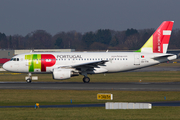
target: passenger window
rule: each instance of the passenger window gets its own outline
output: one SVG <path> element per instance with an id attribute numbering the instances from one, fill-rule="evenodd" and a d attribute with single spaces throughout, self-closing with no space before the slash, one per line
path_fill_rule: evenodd
<path id="1" fill-rule="evenodd" d="M 17 61 L 19 61 L 19 58 L 17 58 Z"/>
<path id="2" fill-rule="evenodd" d="M 16 58 L 13 58 L 13 61 L 16 61 Z"/>

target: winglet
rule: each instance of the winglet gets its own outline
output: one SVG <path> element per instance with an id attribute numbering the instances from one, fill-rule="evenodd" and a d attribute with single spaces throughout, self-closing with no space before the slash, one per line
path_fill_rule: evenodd
<path id="1" fill-rule="evenodd" d="M 134 52 L 150 53 L 166 53 L 167 51 L 168 46 L 170 37 L 171 35 L 172 29 L 174 22 L 175 21 L 164 21 L 159 27 L 148 40 L 143 46 L 142 48 Z"/>

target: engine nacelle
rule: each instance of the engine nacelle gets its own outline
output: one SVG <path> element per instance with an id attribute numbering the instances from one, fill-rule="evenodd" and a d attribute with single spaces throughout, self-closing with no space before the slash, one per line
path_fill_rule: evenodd
<path id="1" fill-rule="evenodd" d="M 71 75 L 72 70 L 70 69 L 54 69 L 53 72 L 53 79 L 63 80 L 64 79 L 68 79 L 72 76 Z"/>
<path id="2" fill-rule="evenodd" d="M 77 71 L 75 71 L 71 69 L 54 69 L 53 72 L 53 79 L 61 80 L 68 79 L 74 76 L 79 76 L 79 72 Z"/>

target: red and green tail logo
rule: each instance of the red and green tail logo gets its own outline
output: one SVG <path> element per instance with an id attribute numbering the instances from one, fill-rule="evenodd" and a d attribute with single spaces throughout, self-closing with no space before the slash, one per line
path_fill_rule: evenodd
<path id="1" fill-rule="evenodd" d="M 143 46 L 142 48 L 135 52 L 150 53 L 166 53 L 167 51 L 168 46 L 171 33 L 174 22 L 175 21 L 164 21 L 154 33 Z"/>

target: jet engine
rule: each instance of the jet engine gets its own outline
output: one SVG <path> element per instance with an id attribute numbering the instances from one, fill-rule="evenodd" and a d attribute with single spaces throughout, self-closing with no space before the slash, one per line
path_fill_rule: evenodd
<path id="1" fill-rule="evenodd" d="M 59 68 L 61 69 L 54 69 L 53 72 L 53 79 L 61 80 L 68 79 L 73 76 L 77 76 L 80 74 L 78 73 L 73 72 L 73 70 L 71 69 L 63 69 Z"/>

